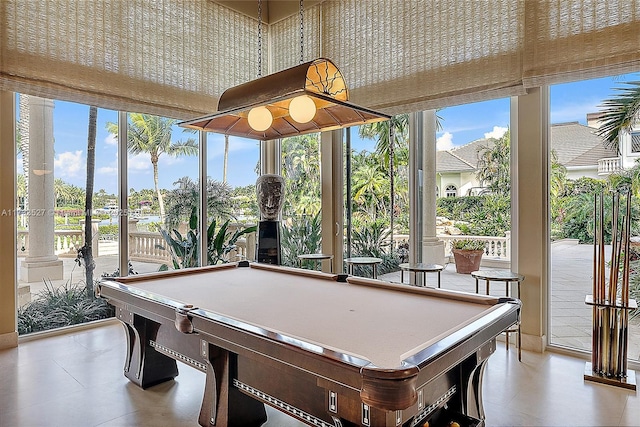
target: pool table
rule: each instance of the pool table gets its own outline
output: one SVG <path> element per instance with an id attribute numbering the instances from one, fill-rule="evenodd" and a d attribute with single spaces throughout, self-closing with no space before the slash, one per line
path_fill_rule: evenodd
<path id="1" fill-rule="evenodd" d="M 313 426 L 406 426 L 447 424 L 456 417 L 460 425 L 483 425 L 482 379 L 485 363 L 495 349 L 495 336 L 519 321 L 520 303 L 517 299 L 502 298 L 429 288 L 420 288 L 377 280 L 244 261 L 236 263 L 102 280 L 95 292 L 116 307 L 116 315 L 126 328 L 127 354 L 124 371 L 128 379 L 144 389 L 178 376 L 176 360 L 190 365 L 206 373 L 205 389 L 198 422 L 203 426 L 259 426 L 266 421 L 265 403 Z"/>

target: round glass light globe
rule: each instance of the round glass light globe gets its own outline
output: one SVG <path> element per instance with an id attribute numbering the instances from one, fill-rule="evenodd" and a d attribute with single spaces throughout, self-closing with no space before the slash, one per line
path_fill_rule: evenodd
<path id="1" fill-rule="evenodd" d="M 273 121 L 273 117 L 270 111 L 264 106 L 259 106 L 251 109 L 248 114 L 248 120 L 250 127 L 256 131 L 264 131 L 268 129 L 271 125 Z"/>
<path id="2" fill-rule="evenodd" d="M 306 123 L 312 120 L 316 113 L 316 107 L 314 102 L 312 98 L 306 95 L 301 95 L 292 99 L 289 105 L 289 113 L 292 119 L 298 123 Z"/>

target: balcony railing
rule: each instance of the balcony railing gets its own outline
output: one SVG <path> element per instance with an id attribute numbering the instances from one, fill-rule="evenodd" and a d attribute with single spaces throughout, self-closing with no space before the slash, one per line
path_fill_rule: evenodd
<path id="1" fill-rule="evenodd" d="M 598 160 L 598 175 L 608 175 L 623 169 L 622 168 L 622 159 L 619 157 L 612 158 L 605 158 Z"/>
<path id="2" fill-rule="evenodd" d="M 166 247 L 166 243 L 159 232 L 131 231 L 129 235 L 129 259 L 133 261 L 163 263 L 171 263 L 170 254 L 162 247 Z M 84 232 L 80 230 L 55 230 L 54 235 L 54 253 L 60 257 L 77 257 L 77 251 L 84 245 Z M 253 232 L 237 240 L 234 250 L 229 253 L 229 261 L 235 261 L 255 258 L 256 236 Z M 28 230 L 20 230 L 17 236 L 17 256 L 22 257 L 29 256 L 29 247 Z M 94 236 L 99 245 L 117 241 L 117 235 L 103 235 L 98 234 Z M 228 229 L 232 234 L 238 226 L 230 225 Z M 105 251 L 105 255 L 113 255 L 113 252 Z"/>
<path id="3" fill-rule="evenodd" d="M 462 239 L 479 240 L 485 242 L 485 253 L 483 257 L 482 265 L 487 266 L 499 266 L 507 268 L 510 261 L 510 244 L 511 246 L 510 232 L 506 232 L 504 237 L 492 236 L 478 236 L 437 234 L 438 239 L 444 242 L 445 246 L 444 251 L 447 262 L 453 262 L 452 246 L 453 241 Z M 394 235 L 394 250 L 403 244 L 408 242 L 410 236 L 401 234 L 399 235 Z"/>
<path id="4" fill-rule="evenodd" d="M 166 247 L 166 243 L 159 232 L 137 231 L 130 231 L 129 236 L 129 259 L 133 261 L 161 263 L 171 263 L 171 258 L 168 252 L 161 248 Z M 507 232 L 505 237 L 489 236 L 459 236 L 441 234 L 436 236 L 445 243 L 445 255 L 448 259 L 453 260 L 451 249 L 454 240 L 463 239 L 480 240 L 485 242 L 485 255 L 482 260 L 485 265 L 493 262 L 502 263 L 510 263 L 510 232 Z M 77 257 L 77 251 L 84 243 L 84 233 L 80 230 L 55 230 L 55 254 L 61 257 Z M 250 233 L 237 241 L 235 249 L 229 254 L 229 261 L 235 261 L 245 259 L 251 260 L 255 259 L 256 240 L 256 233 Z M 17 253 L 19 257 L 29 256 L 28 237 L 28 230 L 18 231 L 17 246 Z M 397 233 L 394 237 L 394 250 L 408 242 L 410 236 Z M 117 235 L 98 235 L 93 237 L 103 244 L 109 242 L 117 242 Z M 230 232 L 234 232 L 238 226 L 229 225 Z M 105 255 L 114 253 L 105 250 Z"/>
<path id="5" fill-rule="evenodd" d="M 84 233 L 80 230 L 56 230 L 54 233 L 54 253 L 60 257 L 76 257 L 78 249 L 80 249 L 84 243 Z M 29 256 L 29 247 L 28 230 L 17 232 L 17 252 L 18 256 Z"/>

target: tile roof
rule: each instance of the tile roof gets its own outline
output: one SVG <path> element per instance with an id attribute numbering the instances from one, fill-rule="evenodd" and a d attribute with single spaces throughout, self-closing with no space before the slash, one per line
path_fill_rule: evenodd
<path id="1" fill-rule="evenodd" d="M 602 138 L 595 133 L 595 129 L 575 122 L 555 124 L 551 126 L 551 147 L 556 153 L 558 157 L 558 161 L 566 167 L 597 165 L 599 159 L 609 157 L 616 157 L 618 153 L 604 147 Z"/>
<path id="2" fill-rule="evenodd" d="M 575 122 L 553 124 L 550 131 L 551 147 L 557 154 L 559 162 L 566 167 L 585 166 L 597 165 L 599 159 L 618 156 L 615 151 L 605 148 L 600 137 L 595 133 L 595 129 Z M 477 153 L 481 147 L 493 142 L 489 139 L 478 139 L 462 146 L 456 147 L 450 150 L 437 152 L 437 172 L 468 172 L 476 168 L 478 158 Z"/>

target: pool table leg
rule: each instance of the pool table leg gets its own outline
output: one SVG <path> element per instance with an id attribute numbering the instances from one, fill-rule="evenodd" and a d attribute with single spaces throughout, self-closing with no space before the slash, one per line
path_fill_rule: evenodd
<path id="1" fill-rule="evenodd" d="M 175 360 L 157 351 L 151 346 L 150 342 L 156 339 L 160 325 L 135 314 L 119 309 L 119 318 L 124 326 L 127 339 L 127 352 L 124 370 L 125 377 L 143 389 L 175 378 L 178 374 L 177 364 Z"/>
<path id="2" fill-rule="evenodd" d="M 496 343 L 494 338 L 482 347 L 466 362 L 462 366 L 463 371 L 462 380 L 463 391 L 462 394 L 462 412 L 471 417 L 481 420 L 485 419 L 482 394 L 482 382 L 487 361 L 490 355 L 495 351 Z"/>
<path id="3" fill-rule="evenodd" d="M 216 426 L 228 427 L 260 426 L 268 420 L 264 404 L 241 392 L 232 385 L 233 375 L 236 365 L 235 360 L 236 356 L 228 351 L 213 345 L 209 344 L 208 349 L 206 380 L 204 396 L 198 421 L 201 426 L 206 427 Z"/>

